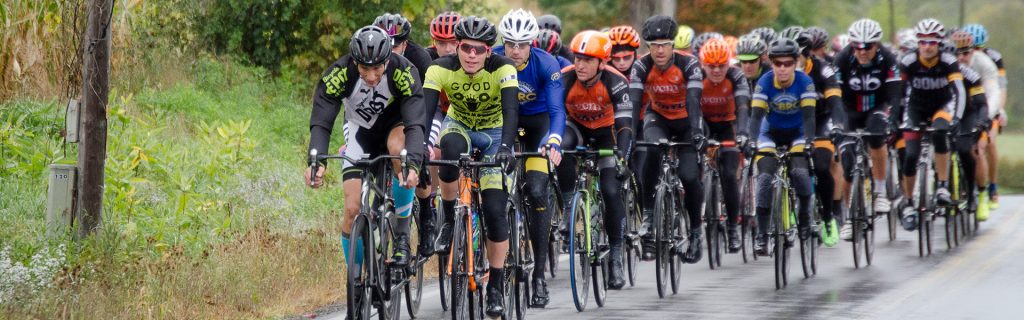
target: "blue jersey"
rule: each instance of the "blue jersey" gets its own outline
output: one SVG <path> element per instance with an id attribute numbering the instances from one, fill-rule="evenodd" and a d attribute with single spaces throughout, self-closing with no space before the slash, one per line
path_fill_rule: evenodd
<path id="1" fill-rule="evenodd" d="M 569 60 L 561 56 L 556 56 L 556 58 L 558 61 L 560 68 L 563 69 L 568 66 L 572 65 L 572 62 Z"/>
<path id="2" fill-rule="evenodd" d="M 774 72 L 770 71 L 762 76 L 757 83 L 753 97 L 752 108 L 767 108 L 767 115 L 761 126 L 761 131 L 776 129 L 797 129 L 802 131 L 803 119 L 801 107 L 815 107 L 817 93 L 812 79 L 802 71 L 795 71 L 795 79 L 791 85 L 785 88 L 781 88 L 774 78 Z"/>
<path id="3" fill-rule="evenodd" d="M 530 57 L 524 66 L 517 66 L 519 86 L 519 114 L 525 116 L 535 115 L 546 112 L 549 116 L 548 144 L 554 143 L 559 146 L 565 126 L 564 91 L 559 64 L 555 57 L 538 48 L 532 47 Z M 504 55 L 504 46 L 498 46 L 493 49 L 495 54 Z"/>

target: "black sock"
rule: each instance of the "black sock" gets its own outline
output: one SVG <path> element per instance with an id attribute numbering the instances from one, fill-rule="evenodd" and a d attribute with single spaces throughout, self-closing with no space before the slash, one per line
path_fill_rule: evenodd
<path id="1" fill-rule="evenodd" d="M 768 208 L 762 208 L 758 207 L 756 210 L 757 219 L 759 231 L 760 235 L 767 235 L 770 225 L 771 216 Z"/>
<path id="2" fill-rule="evenodd" d="M 497 268 L 491 267 L 489 271 L 490 271 L 489 276 L 488 286 L 493 286 L 499 292 L 504 292 L 504 287 L 505 277 L 503 268 Z"/>

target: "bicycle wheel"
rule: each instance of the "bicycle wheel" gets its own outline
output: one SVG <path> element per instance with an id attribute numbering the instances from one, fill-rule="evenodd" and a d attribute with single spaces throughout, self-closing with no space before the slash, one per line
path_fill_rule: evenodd
<path id="1" fill-rule="evenodd" d="M 754 212 L 752 175 L 747 172 L 753 168 L 743 168 L 740 186 L 740 203 L 741 247 L 741 255 L 744 263 L 748 263 L 748 254 L 753 253 L 753 228 Z M 757 260 L 755 255 L 754 259 Z"/>
<path id="2" fill-rule="evenodd" d="M 705 241 L 708 252 L 708 263 L 711 270 L 715 270 L 715 251 L 717 239 L 717 227 L 714 225 L 718 218 L 714 214 L 715 193 L 713 186 L 713 174 L 711 169 L 705 167 L 703 170 L 702 185 L 705 186 L 703 195 L 704 203 L 702 207 L 703 211 L 701 215 L 705 221 Z"/>
<path id="3" fill-rule="evenodd" d="M 383 293 L 385 298 L 383 305 L 383 310 L 378 310 L 378 320 L 398 319 L 401 313 L 402 287 L 398 286 L 401 282 L 405 275 L 404 268 L 399 268 L 390 262 L 396 251 L 393 240 L 395 237 L 394 230 L 391 226 L 393 221 L 388 221 L 379 226 L 380 230 L 380 238 L 377 248 L 380 252 L 377 255 L 378 266 L 383 266 L 379 272 L 380 287 L 384 289 Z"/>
<path id="4" fill-rule="evenodd" d="M 852 185 L 853 189 L 850 195 L 850 214 L 851 218 L 848 222 L 852 224 L 852 239 L 851 243 L 852 247 L 853 260 L 855 268 L 859 268 L 861 260 L 861 244 L 860 240 L 863 235 L 863 224 L 866 217 L 866 206 L 864 194 L 864 180 L 861 172 L 855 172 L 852 181 Z"/>
<path id="5" fill-rule="evenodd" d="M 414 215 L 410 225 L 409 235 L 412 265 L 408 269 L 409 274 L 406 277 L 407 281 L 404 287 L 405 305 L 410 318 L 415 318 L 419 310 L 423 292 L 424 264 L 429 260 L 419 255 L 418 249 L 420 244 L 419 229 L 418 229 L 420 218 L 419 210 L 414 209 Z M 413 207 L 418 208 L 417 202 L 414 200 Z"/>
<path id="6" fill-rule="evenodd" d="M 459 211 L 454 222 L 452 234 L 452 242 L 450 248 L 450 255 L 449 259 L 451 272 L 449 278 L 451 284 L 450 287 L 451 316 L 453 320 L 470 319 L 473 315 L 473 298 L 472 293 L 469 289 L 469 284 L 468 275 L 473 271 L 469 268 L 468 251 L 472 249 L 468 245 L 465 221 L 469 214 L 465 207 L 455 210 Z"/>
<path id="7" fill-rule="evenodd" d="M 449 258 L 449 254 L 445 253 L 443 254 L 437 254 L 436 258 L 438 273 L 438 283 L 440 299 L 442 310 L 446 312 L 450 310 L 451 306 L 451 294 L 452 290 L 451 283 L 449 279 L 447 271 Z"/>
<path id="8" fill-rule="evenodd" d="M 551 220 L 550 237 L 548 245 L 548 268 L 551 278 L 556 278 L 556 273 L 559 269 L 559 256 L 563 249 L 563 243 L 564 239 L 560 233 L 563 226 L 563 222 L 565 218 L 562 203 L 560 196 L 561 192 L 553 179 L 549 179 L 548 195 L 549 207 L 552 210 L 551 215 Z"/>
<path id="9" fill-rule="evenodd" d="M 898 171 L 899 166 L 898 162 L 898 158 L 895 153 L 890 151 L 887 169 L 887 175 L 886 184 L 887 196 L 892 202 L 892 208 L 887 215 L 889 241 L 895 241 L 897 236 L 897 232 L 899 216 L 898 203 L 900 202 L 901 196 L 900 182 L 901 176 Z M 903 196 L 902 199 L 908 199 L 909 197 Z"/>
<path id="10" fill-rule="evenodd" d="M 641 252 L 641 247 L 639 243 L 639 227 L 642 223 L 641 210 L 640 205 L 636 198 L 636 192 L 638 188 L 636 184 L 634 175 L 630 175 L 626 178 L 624 190 L 624 204 L 627 211 L 624 240 L 625 265 L 627 270 L 627 277 L 630 287 L 635 286 L 636 282 L 637 270 L 639 267 Z"/>
<path id="11" fill-rule="evenodd" d="M 673 195 L 674 202 L 675 207 L 674 212 L 676 212 L 671 219 L 666 221 L 666 225 L 671 229 L 665 230 L 671 235 L 670 240 L 670 253 L 669 257 L 670 265 L 670 278 L 672 293 L 674 295 L 678 293 L 682 271 L 682 267 L 684 263 L 682 259 L 685 249 L 689 247 L 689 242 L 684 230 L 689 230 L 688 225 L 684 219 L 688 215 L 681 205 L 681 201 L 682 197 Z M 697 239 L 698 243 L 702 240 Z"/>
<path id="12" fill-rule="evenodd" d="M 672 196 L 666 191 L 664 186 L 659 186 L 656 192 L 654 214 L 651 228 L 654 233 L 655 242 L 656 270 L 656 281 L 659 298 L 664 298 L 667 293 L 670 263 L 669 259 L 674 257 L 670 250 L 671 238 L 667 233 L 668 228 L 666 221 L 674 214 L 672 211 L 674 209 Z"/>
<path id="13" fill-rule="evenodd" d="M 771 209 L 772 215 L 774 222 L 774 248 L 775 282 L 777 290 L 786 287 L 788 274 L 788 265 L 787 260 L 789 251 L 786 247 L 786 239 L 788 230 L 786 230 L 784 220 L 788 214 L 786 205 L 784 187 L 780 185 L 775 185 Z"/>
<path id="14" fill-rule="evenodd" d="M 350 257 L 354 257 L 362 253 L 362 261 L 357 261 L 353 258 L 346 261 L 348 273 L 348 279 L 346 284 L 347 294 L 346 300 L 347 306 L 347 315 L 349 319 L 370 319 L 371 313 L 373 286 L 371 285 L 374 274 L 373 266 L 371 262 L 375 260 L 372 237 L 366 215 L 359 214 L 354 222 L 349 247 Z"/>
<path id="15" fill-rule="evenodd" d="M 581 311 L 585 310 L 589 298 L 590 288 L 590 253 L 587 249 L 586 221 L 587 199 L 587 195 L 585 191 L 579 191 L 573 197 L 568 217 L 570 235 L 568 238 L 569 244 L 570 282 L 573 295 L 573 301 L 577 310 Z"/>
<path id="16" fill-rule="evenodd" d="M 590 261 L 592 282 L 592 286 L 594 293 L 594 299 L 598 307 L 604 307 L 607 291 L 607 276 L 609 260 L 608 250 L 608 241 L 602 221 L 603 213 L 603 206 L 600 199 L 596 199 L 592 202 L 590 214 L 591 222 L 589 226 L 591 237 L 591 257 Z"/>
<path id="17" fill-rule="evenodd" d="M 931 254 L 930 245 L 930 232 L 927 227 L 931 219 L 927 213 L 930 209 L 928 203 L 928 197 L 929 181 L 928 177 L 930 167 L 925 164 L 918 164 L 917 182 L 918 194 L 916 199 L 918 220 L 919 256 L 923 257 L 927 254 Z"/>
<path id="18" fill-rule="evenodd" d="M 875 229 L 874 218 L 869 218 L 869 220 L 865 223 L 863 233 L 863 237 L 864 245 L 863 243 L 865 261 L 867 266 L 872 265 L 873 261 L 873 255 L 875 248 Z M 871 216 L 873 217 L 873 213 Z"/>
<path id="19" fill-rule="evenodd" d="M 504 267 L 505 272 L 504 276 L 494 280 L 497 281 L 504 281 L 505 312 L 504 319 L 523 319 L 525 316 L 525 309 L 527 305 L 529 297 L 526 295 L 527 285 L 523 285 L 524 270 L 522 262 L 525 258 L 523 257 L 524 251 L 530 251 L 529 243 L 526 238 L 525 229 L 525 224 L 522 220 L 517 208 L 515 197 L 511 197 L 508 202 L 506 211 L 508 220 L 511 225 L 509 239 L 509 252 L 506 256 L 506 261 Z"/>
<path id="20" fill-rule="evenodd" d="M 709 253 L 713 252 L 715 256 L 715 261 L 716 267 L 721 267 L 724 254 L 728 245 L 725 216 L 723 213 L 723 194 L 719 177 L 714 178 L 714 190 L 715 196 L 714 211 L 713 215 L 716 219 L 713 221 L 716 227 L 716 246 L 713 248 L 708 248 Z"/>

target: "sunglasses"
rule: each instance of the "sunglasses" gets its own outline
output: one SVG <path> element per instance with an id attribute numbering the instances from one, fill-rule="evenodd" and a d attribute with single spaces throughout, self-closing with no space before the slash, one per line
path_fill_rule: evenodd
<path id="1" fill-rule="evenodd" d="M 875 48 L 873 43 L 864 43 L 853 42 L 851 45 L 855 51 L 868 51 Z"/>
<path id="2" fill-rule="evenodd" d="M 776 60 L 772 62 L 775 67 L 791 67 L 795 66 L 796 62 L 795 60 L 782 61 Z"/>
<path id="3" fill-rule="evenodd" d="M 483 54 L 490 51 L 491 47 L 486 45 L 473 45 L 466 43 L 460 43 L 459 48 L 463 53 L 470 54 Z"/>
<path id="4" fill-rule="evenodd" d="M 919 40 L 918 42 L 919 46 L 936 46 L 940 44 L 942 42 L 939 40 Z"/>
<path id="5" fill-rule="evenodd" d="M 635 57 L 635 53 L 626 53 L 628 54 L 624 54 L 613 56 L 611 60 L 616 62 L 628 60 L 636 58 Z"/>
<path id="6" fill-rule="evenodd" d="M 963 51 L 958 51 L 956 52 L 957 56 L 963 57 L 964 56 L 968 56 L 973 52 L 969 50 L 965 50 Z"/>
<path id="7" fill-rule="evenodd" d="M 506 41 L 504 45 L 508 48 L 516 49 L 517 50 L 523 48 L 528 48 L 532 46 L 532 44 L 530 41 L 522 42 L 518 42 Z"/>

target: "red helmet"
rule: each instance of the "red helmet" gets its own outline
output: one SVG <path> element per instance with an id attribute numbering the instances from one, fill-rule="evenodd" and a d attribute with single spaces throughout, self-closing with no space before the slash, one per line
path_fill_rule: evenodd
<path id="1" fill-rule="evenodd" d="M 612 44 L 607 35 L 601 32 L 592 30 L 587 30 L 581 32 L 575 36 L 571 42 L 570 47 L 571 51 L 578 55 L 583 55 L 604 60 L 608 60 L 610 57 Z"/>
<path id="2" fill-rule="evenodd" d="M 732 54 L 732 50 L 726 40 L 717 38 L 714 38 L 705 43 L 701 48 L 699 52 L 701 62 L 708 64 L 728 64 Z"/>
<path id="3" fill-rule="evenodd" d="M 430 28 L 431 36 L 434 40 L 443 41 L 448 41 L 455 40 L 455 31 L 454 33 L 455 26 L 460 19 L 460 14 L 449 11 L 442 13 L 432 20 L 429 27 Z"/>

